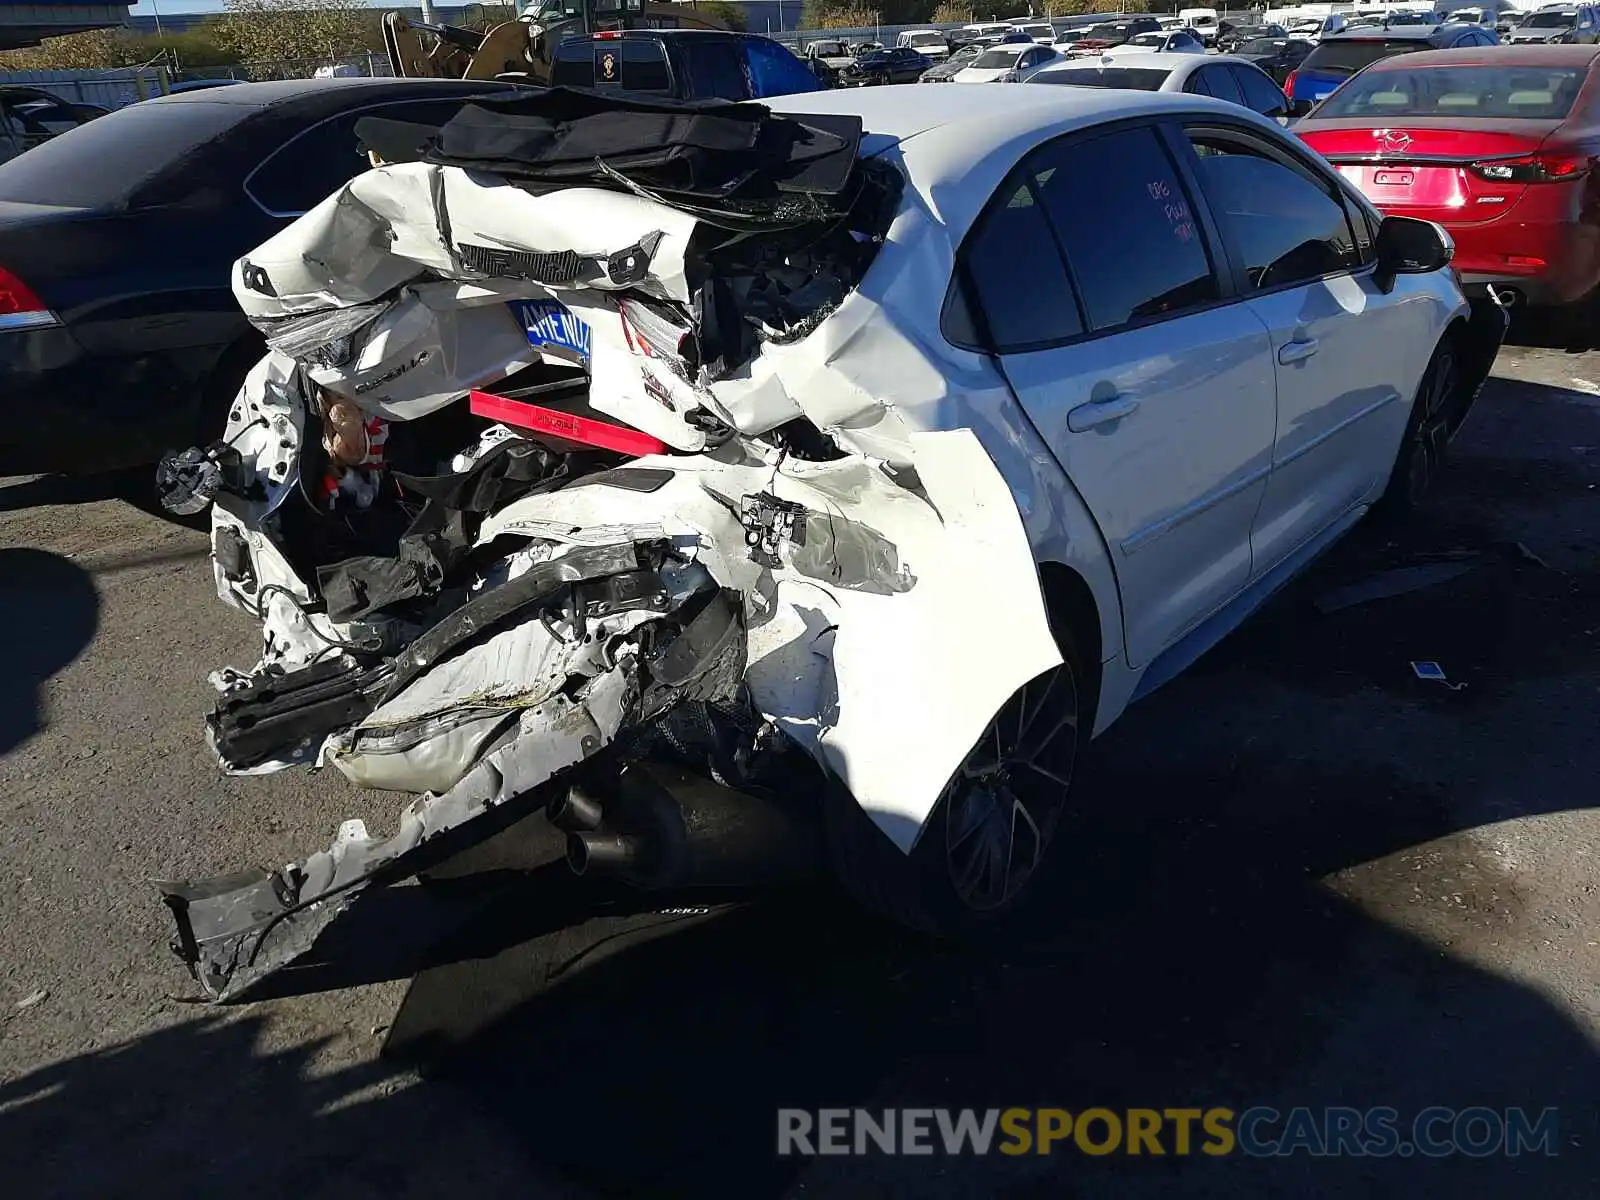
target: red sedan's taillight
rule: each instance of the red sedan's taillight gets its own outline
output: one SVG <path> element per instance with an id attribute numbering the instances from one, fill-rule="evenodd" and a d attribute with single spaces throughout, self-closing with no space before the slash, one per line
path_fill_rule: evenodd
<path id="1" fill-rule="evenodd" d="M 1293 98 L 1293 90 L 1297 75 L 1297 70 L 1291 70 L 1286 77 L 1283 85 L 1283 89 L 1285 96 L 1291 99 Z"/>
<path id="2" fill-rule="evenodd" d="M 51 326 L 58 324 L 57 319 L 35 292 L 13 273 L 0 265 L 0 332 Z"/>
<path id="3" fill-rule="evenodd" d="M 1495 182 L 1540 183 L 1565 182 L 1580 179 L 1590 171 L 1591 161 L 1586 156 L 1557 154 L 1534 154 L 1523 157 L 1477 161 L 1468 164 L 1469 170 L 1482 179 Z"/>

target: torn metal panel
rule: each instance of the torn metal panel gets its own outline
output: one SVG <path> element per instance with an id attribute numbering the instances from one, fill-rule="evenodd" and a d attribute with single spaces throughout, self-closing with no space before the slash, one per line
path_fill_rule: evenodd
<path id="1" fill-rule="evenodd" d="M 505 806 L 534 799 L 538 788 L 560 772 L 595 753 L 615 738 L 637 685 L 632 658 L 593 682 L 578 701 L 560 697 L 520 715 L 518 737 L 484 757 L 458 785 L 441 794 L 423 794 L 402 811 L 397 834 L 383 841 L 372 838 L 360 820 L 346 821 L 330 847 L 282 870 L 203 881 L 168 882 L 159 885 L 179 923 L 178 948 L 211 998 L 223 1000 L 308 950 L 320 932 L 369 884 L 414 873 L 426 858 L 424 843 Z"/>
<path id="2" fill-rule="evenodd" d="M 698 223 L 690 214 L 638 197 L 595 188 L 571 188 L 535 195 L 485 174 L 419 163 L 383 166 L 362 174 L 243 258 L 234 270 L 234 292 L 246 314 L 257 320 L 370 303 L 429 272 L 447 279 L 487 279 L 538 284 L 549 288 L 616 289 L 634 287 L 682 304 L 690 302 L 685 266 L 689 239 Z M 537 270 L 537 257 L 570 256 L 571 260 L 598 265 L 573 278 L 567 272 Z M 484 253 L 492 250 L 516 252 L 523 260 Z"/>
<path id="3" fill-rule="evenodd" d="M 441 163 L 402 163 L 367 172 L 239 263 L 234 291 L 272 349 L 236 402 L 225 437 L 236 455 L 199 482 L 218 496 L 212 539 L 220 594 L 262 621 L 263 654 L 253 671 L 221 673 L 213 742 L 226 769 L 252 772 L 312 760 L 366 786 L 421 793 L 387 841 L 348 824 L 331 847 L 286 870 L 167 887 L 185 955 L 213 996 L 226 996 L 299 953 L 362 887 L 393 881 L 581 782 L 602 789 L 636 766 L 670 761 L 715 787 L 719 813 L 770 793 L 755 773 L 777 760 L 787 778 L 819 766 L 842 783 L 895 844 L 908 852 L 982 729 L 1024 683 L 1058 664 L 1022 516 L 1005 480 L 1035 479 L 1039 455 L 996 411 L 973 423 L 967 397 L 995 380 L 954 374 L 922 333 L 950 238 L 920 199 L 901 205 L 898 169 L 854 159 L 859 123 L 774 152 L 786 184 L 735 179 L 713 196 L 705 174 L 678 191 L 592 162 L 557 164 L 582 186 L 531 186 Z M 1005 641 L 970 635 L 976 611 Z"/>
<path id="4" fill-rule="evenodd" d="M 1045 613 L 1031 552 L 1010 492 L 970 431 L 918 434 L 910 441 L 924 495 L 909 490 L 858 457 L 829 463 L 724 461 L 715 455 L 639 460 L 642 465 L 671 464 L 675 476 L 656 493 L 638 493 L 596 486 L 524 498 L 484 524 L 484 538 L 514 531 L 579 530 L 602 519 L 622 524 L 656 518 L 677 550 L 693 553 L 719 583 L 745 593 L 752 665 L 747 681 L 756 710 L 778 722 L 848 785 L 853 795 L 896 843 L 908 849 L 944 785 L 993 713 L 1025 682 L 1061 662 Z M 807 550 L 780 538 L 776 566 L 764 566 L 750 557 L 739 501 L 766 491 L 804 510 L 807 532 L 833 517 L 847 544 L 835 554 L 826 540 Z M 1007 636 L 1003 655 L 986 639 L 963 636 L 977 604 Z M 818 715 L 818 696 L 838 695 L 837 705 L 820 702 L 827 715 Z"/>

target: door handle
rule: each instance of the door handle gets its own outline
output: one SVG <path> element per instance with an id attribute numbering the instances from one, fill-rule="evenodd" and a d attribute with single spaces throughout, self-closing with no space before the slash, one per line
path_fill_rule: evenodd
<path id="1" fill-rule="evenodd" d="M 1277 357 L 1280 364 L 1287 365 L 1307 359 L 1317 352 L 1319 344 L 1315 338 L 1307 338 L 1287 342 L 1279 348 Z"/>
<path id="2" fill-rule="evenodd" d="M 1131 414 L 1139 407 L 1139 400 L 1134 397 L 1114 394 L 1104 399 L 1096 400 L 1078 406 L 1068 411 L 1068 429 L 1073 432 L 1083 432 L 1100 425 L 1118 420 Z"/>

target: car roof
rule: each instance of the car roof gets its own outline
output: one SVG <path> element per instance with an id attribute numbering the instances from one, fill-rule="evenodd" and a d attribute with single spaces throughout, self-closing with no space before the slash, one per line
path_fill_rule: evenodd
<path id="1" fill-rule="evenodd" d="M 772 98 L 762 101 L 776 112 L 859 115 L 863 122 L 862 154 L 898 154 L 908 179 L 930 211 L 959 239 L 997 186 L 1024 153 L 1047 139 L 1113 121 L 1176 112 L 1222 115 L 1254 124 L 1283 137 L 1280 127 L 1240 106 L 1202 96 L 1132 90 L 1022 85 L 1008 86 L 893 87 L 831 90 Z M 1161 59 L 1193 59 L 1203 64 L 1218 61 L 1216 56 L 1168 54 Z"/>
<path id="2" fill-rule="evenodd" d="M 1118 69 L 1133 68 L 1175 70 L 1222 62 L 1245 61 L 1230 56 L 1158 51 L 1142 52 L 1121 52 L 1100 58 L 1080 57 L 1043 69 L 1040 73 L 1055 73 L 1111 67 Z"/>
<path id="3" fill-rule="evenodd" d="M 1600 56 L 1600 45 L 1576 44 L 1521 44 L 1486 46 L 1441 50 L 1418 57 L 1407 55 L 1381 60 L 1369 67 L 1370 71 L 1446 68 L 1452 66 L 1474 66 L 1497 65 L 1536 67 L 1587 66 Z"/>
<path id="4" fill-rule="evenodd" d="M 1427 41 L 1444 32 L 1480 28 L 1472 23 L 1460 22 L 1445 22 L 1434 24 L 1409 24 L 1385 27 L 1381 25 L 1360 26 L 1323 36 L 1323 42 L 1373 40 L 1408 40 Z"/>
<path id="5" fill-rule="evenodd" d="M 387 92 L 401 94 L 411 91 L 472 89 L 473 84 L 488 84 L 487 90 L 507 86 L 490 81 L 381 77 L 335 77 L 315 79 L 301 79 L 239 84 L 231 87 L 199 88 L 155 98 L 146 103 L 153 105 L 191 105 L 222 104 L 255 108 L 264 108 L 280 104 L 342 96 L 368 90 L 377 93 Z"/>

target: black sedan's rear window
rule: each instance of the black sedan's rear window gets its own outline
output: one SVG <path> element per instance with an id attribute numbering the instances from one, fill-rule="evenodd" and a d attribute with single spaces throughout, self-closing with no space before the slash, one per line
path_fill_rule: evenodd
<path id="1" fill-rule="evenodd" d="M 1382 59 L 1433 48 L 1425 40 L 1406 38 L 1356 38 L 1321 42 L 1303 62 L 1301 70 L 1347 77 Z"/>
<path id="2" fill-rule="evenodd" d="M 124 207 L 135 202 L 164 178 L 183 169 L 206 144 L 258 112 L 250 106 L 185 100 L 141 102 L 109 114 L 43 143 L 0 165 L 0 200 L 83 208 Z"/>

